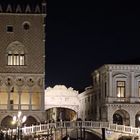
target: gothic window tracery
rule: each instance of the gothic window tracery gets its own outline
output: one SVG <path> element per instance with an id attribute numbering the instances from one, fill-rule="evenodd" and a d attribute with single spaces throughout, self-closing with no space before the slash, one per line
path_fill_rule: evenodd
<path id="1" fill-rule="evenodd" d="M 7 79 L 6 77 L 6 82 L 4 83 L 8 86 L 12 86 L 13 82 L 12 78 L 8 77 Z"/>
<path id="2" fill-rule="evenodd" d="M 22 77 L 18 77 L 16 80 L 16 84 L 19 86 L 22 86 L 24 83 L 24 79 Z"/>
<path id="3" fill-rule="evenodd" d="M 41 86 L 43 85 L 43 81 L 42 78 L 39 78 L 38 81 L 38 85 Z"/>
<path id="4" fill-rule="evenodd" d="M 31 87 L 34 85 L 34 79 L 32 78 L 28 78 L 27 81 L 27 85 Z"/>
<path id="5" fill-rule="evenodd" d="M 24 47 L 20 42 L 16 41 L 12 43 L 8 46 L 7 51 L 7 65 L 12 66 L 21 66 L 25 65 L 25 56 Z"/>

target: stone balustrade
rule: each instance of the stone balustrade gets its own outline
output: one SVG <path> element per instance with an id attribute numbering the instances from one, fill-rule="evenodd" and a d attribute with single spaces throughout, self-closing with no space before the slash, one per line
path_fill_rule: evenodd
<path id="1" fill-rule="evenodd" d="M 117 132 L 122 133 L 133 135 L 139 136 L 140 134 L 140 128 L 137 128 L 129 126 L 113 124 L 111 124 L 108 122 L 104 122 L 88 121 L 62 121 L 64 122 L 59 122 L 51 123 L 36 125 L 29 126 L 25 127 L 27 126 L 21 128 L 22 130 L 22 134 L 25 135 L 30 135 L 36 133 L 42 133 L 49 132 L 51 130 L 52 132 L 59 129 L 66 129 L 64 128 L 71 129 L 81 128 L 90 129 L 98 129 L 105 128 L 106 130 L 113 131 Z M 17 130 L 15 129 L 9 129 L 8 132 L 8 134 L 16 134 Z"/>

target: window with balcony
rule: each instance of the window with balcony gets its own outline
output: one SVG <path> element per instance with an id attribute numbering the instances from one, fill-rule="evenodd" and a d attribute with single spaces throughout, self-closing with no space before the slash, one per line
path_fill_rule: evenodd
<path id="1" fill-rule="evenodd" d="M 117 97 L 122 98 L 126 97 L 125 96 L 125 81 L 117 81 Z"/>

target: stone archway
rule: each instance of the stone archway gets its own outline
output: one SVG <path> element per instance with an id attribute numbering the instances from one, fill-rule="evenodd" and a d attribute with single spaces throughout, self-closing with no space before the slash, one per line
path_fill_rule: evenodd
<path id="1" fill-rule="evenodd" d="M 54 88 L 48 87 L 45 91 L 45 110 L 48 110 L 52 108 L 68 108 L 76 112 L 77 113 L 79 113 L 80 103 L 80 101 L 78 97 L 78 91 L 77 91 L 70 87 L 68 89 L 66 86 L 62 85 L 57 85 L 53 87 Z"/>
<path id="2" fill-rule="evenodd" d="M 1 123 L 1 127 L 4 128 L 13 128 L 17 127 L 13 124 L 12 123 L 13 119 L 12 116 L 8 116 L 10 115 L 6 116 L 6 117 L 2 119 Z"/>
<path id="3" fill-rule="evenodd" d="M 121 115 L 117 113 L 116 113 L 114 114 L 113 115 L 113 123 L 114 123 L 118 124 L 123 125 L 123 119 Z"/>
<path id="4" fill-rule="evenodd" d="M 129 113 L 125 110 L 119 109 L 121 110 L 117 110 L 113 115 L 113 123 L 120 124 L 121 125 L 125 125 L 129 126 L 130 124 L 130 117 Z"/>
<path id="5" fill-rule="evenodd" d="M 130 136 L 123 136 L 118 139 L 119 140 L 132 140 L 132 137 Z"/>
<path id="6" fill-rule="evenodd" d="M 27 119 L 23 125 L 29 126 L 34 125 L 38 123 L 36 119 L 32 116 L 28 116 Z"/>
<path id="7" fill-rule="evenodd" d="M 140 127 L 140 111 L 138 112 L 137 113 L 135 117 L 135 127 Z"/>
<path id="8" fill-rule="evenodd" d="M 74 110 L 67 108 L 62 107 L 64 108 L 61 107 L 53 107 L 55 108 L 51 108 L 47 110 L 46 111 L 46 120 L 51 121 L 59 121 L 61 120 L 66 121 L 70 121 L 78 119 L 77 118 L 77 114 Z"/>
<path id="9" fill-rule="evenodd" d="M 4 117 L 1 122 L 1 127 L 4 128 L 16 128 L 17 125 L 12 123 L 13 121 L 13 117 L 8 115 L 9 116 Z M 23 125 L 30 126 L 38 123 L 38 121 L 32 116 L 28 116 L 26 121 L 24 121 L 26 122 L 21 125 Z"/>

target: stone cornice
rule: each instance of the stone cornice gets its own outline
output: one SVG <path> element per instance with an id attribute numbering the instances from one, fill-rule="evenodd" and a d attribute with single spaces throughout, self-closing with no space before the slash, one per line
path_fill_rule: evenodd
<path id="1" fill-rule="evenodd" d="M 110 107 L 108 106 L 113 106 L 116 107 L 114 106 L 121 107 L 140 107 L 140 103 L 114 103 L 110 104 L 106 104 L 106 106 Z"/>
<path id="2" fill-rule="evenodd" d="M 91 73 L 92 77 L 96 72 L 97 74 L 97 71 L 101 71 L 102 72 L 107 71 L 120 70 L 127 70 L 131 71 L 129 70 L 134 71 L 139 71 L 140 69 L 140 65 L 133 65 L 129 64 L 131 65 L 125 64 L 106 64 L 102 66 L 98 69 L 94 70 L 92 74 Z"/>
<path id="3" fill-rule="evenodd" d="M 131 71 L 136 70 L 140 70 L 140 65 L 133 65 L 119 64 L 107 64 L 109 65 L 105 65 L 105 68 L 108 70 L 133 70 Z"/>

